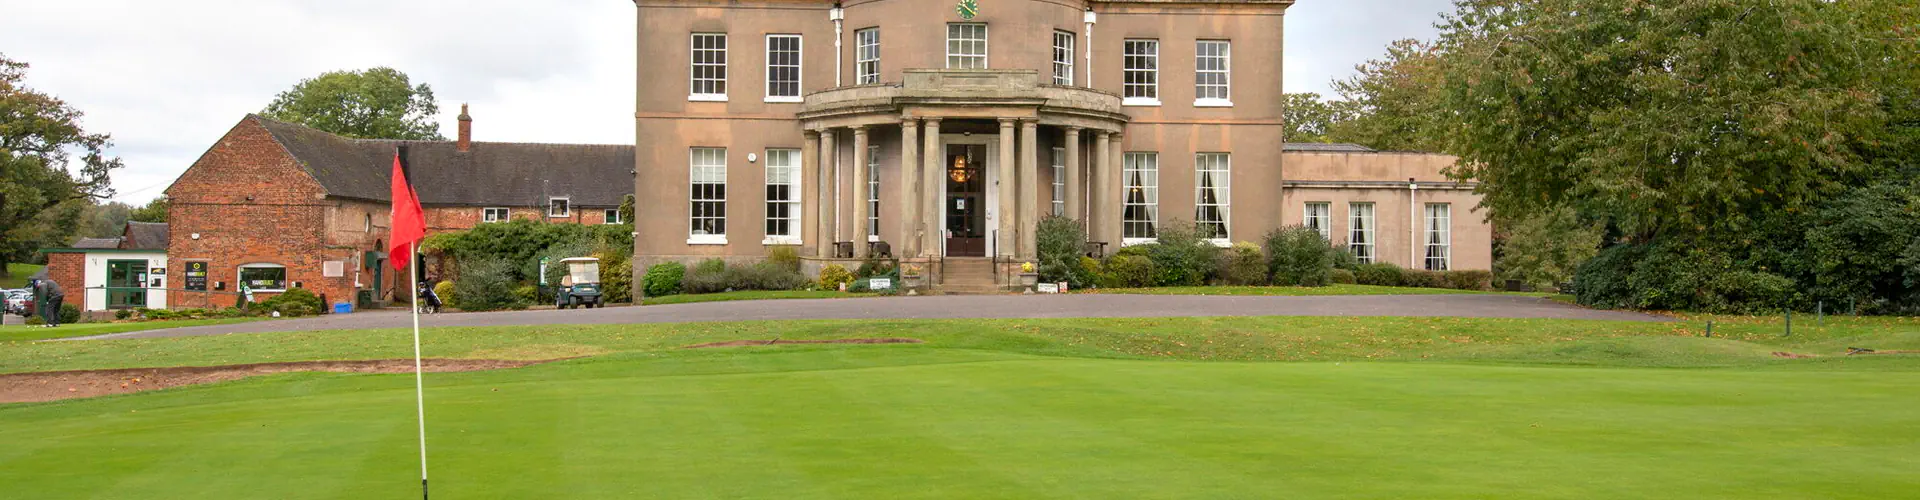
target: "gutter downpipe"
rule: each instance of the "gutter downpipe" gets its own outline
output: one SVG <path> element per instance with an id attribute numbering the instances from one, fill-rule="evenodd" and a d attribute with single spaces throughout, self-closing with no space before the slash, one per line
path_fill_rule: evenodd
<path id="1" fill-rule="evenodd" d="M 1421 245 L 1418 235 L 1420 227 L 1419 223 L 1417 197 L 1418 186 L 1414 178 L 1409 178 L 1409 189 L 1410 241 L 1410 257 L 1408 269 L 1420 269 L 1425 267 L 1415 267 L 1419 262 L 1419 249 Z"/>
<path id="2" fill-rule="evenodd" d="M 834 79 L 836 88 L 843 85 L 843 50 L 842 45 L 844 14 L 844 10 L 837 2 L 830 12 L 830 20 L 834 23 L 835 37 L 834 43 L 835 53 L 835 68 Z"/>
<path id="3" fill-rule="evenodd" d="M 1092 89 L 1094 86 L 1093 47 L 1094 35 L 1094 26 L 1097 22 L 1097 15 L 1089 6 L 1083 15 L 1083 20 L 1085 24 L 1085 35 L 1086 41 L 1084 66 L 1086 71 L 1085 88 Z"/>

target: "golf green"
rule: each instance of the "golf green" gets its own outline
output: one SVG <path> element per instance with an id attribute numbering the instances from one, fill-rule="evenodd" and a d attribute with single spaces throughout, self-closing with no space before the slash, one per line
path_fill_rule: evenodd
<path id="1" fill-rule="evenodd" d="M 904 346 L 813 346 L 621 353 L 512 370 L 429 375 L 427 408 L 434 492 L 440 498 L 1908 498 L 1920 487 L 1920 372 L 1749 368 L 1690 369 L 1373 362 L 1246 363 L 1046 357 L 1000 351 Z M 293 374 L 143 394 L 0 408 L 0 481 L 10 498 L 407 498 L 418 490 L 412 377 L 403 375 Z"/>

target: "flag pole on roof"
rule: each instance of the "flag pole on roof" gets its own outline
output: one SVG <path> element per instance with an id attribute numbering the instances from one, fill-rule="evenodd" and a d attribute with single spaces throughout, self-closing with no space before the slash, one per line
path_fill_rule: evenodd
<path id="1" fill-rule="evenodd" d="M 409 269 L 416 260 L 417 245 L 425 236 L 424 214 L 415 192 L 408 181 L 403 163 L 403 156 L 400 147 L 396 147 L 391 178 L 391 205 L 390 224 L 392 232 L 389 245 L 390 261 L 397 270 L 408 270 L 412 283 L 408 293 L 418 294 L 420 269 Z M 414 304 L 411 308 L 416 384 L 416 401 L 423 500 L 428 497 L 427 454 L 425 430 L 423 375 L 420 343 L 419 304 Z"/>

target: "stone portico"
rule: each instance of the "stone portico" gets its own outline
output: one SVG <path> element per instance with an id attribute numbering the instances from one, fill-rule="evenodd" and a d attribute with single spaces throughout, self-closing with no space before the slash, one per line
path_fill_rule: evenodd
<path id="1" fill-rule="evenodd" d="M 799 117 L 807 139 L 802 171 L 817 185 L 843 177 L 869 179 L 872 161 L 858 161 L 857 152 L 868 151 L 877 134 L 897 134 L 897 152 L 889 160 L 899 174 L 878 184 L 883 196 L 898 196 L 899 214 L 891 219 L 898 241 L 889 242 L 893 256 L 912 260 L 977 257 L 1004 262 L 1033 260 L 1037 250 L 1035 228 L 1041 215 L 1055 211 L 1089 223 L 1093 241 L 1114 241 L 1118 235 L 1120 203 L 1108 198 L 1119 190 L 1117 138 L 1127 121 L 1118 95 L 1086 88 L 1041 84 L 1034 70 L 906 70 L 904 83 L 838 87 L 806 95 Z M 852 190 L 822 189 L 806 216 L 818 223 L 818 235 L 873 234 L 869 215 L 870 183 L 852 181 Z M 817 237 L 808 250 L 820 258 L 848 257 L 836 237 L 832 243 Z M 851 139 L 856 161 L 843 162 L 837 144 Z M 870 245 L 853 244 L 851 258 L 867 258 Z M 833 212 L 841 206 L 854 207 L 850 219 Z M 852 228 L 835 227 L 843 218 L 852 220 Z M 1041 169 L 1052 168 L 1043 184 Z"/>

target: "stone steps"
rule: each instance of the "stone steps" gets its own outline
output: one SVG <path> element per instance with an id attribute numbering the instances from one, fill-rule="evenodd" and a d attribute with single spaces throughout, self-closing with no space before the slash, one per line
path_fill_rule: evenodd
<path id="1" fill-rule="evenodd" d="M 945 261 L 943 281 L 938 287 L 939 291 L 946 294 L 994 294 L 1005 293 L 1005 289 L 995 281 L 994 271 L 996 267 L 992 259 L 949 259 Z"/>

